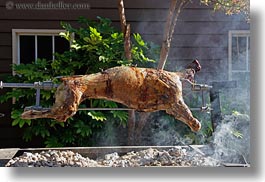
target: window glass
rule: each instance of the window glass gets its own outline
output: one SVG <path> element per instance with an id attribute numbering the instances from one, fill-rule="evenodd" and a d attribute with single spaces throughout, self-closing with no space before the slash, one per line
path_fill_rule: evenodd
<path id="1" fill-rule="evenodd" d="M 248 48 L 247 41 L 248 37 L 233 37 L 232 40 L 232 70 L 236 70 L 247 71 L 248 69 L 248 58 L 247 54 Z"/>
<path id="2" fill-rule="evenodd" d="M 19 57 L 20 59 L 20 63 L 25 63 L 23 64 L 31 63 L 35 61 L 35 36 L 27 35 L 21 35 L 19 41 L 19 49 L 20 47 L 19 53 L 20 53 Z"/>
<path id="3" fill-rule="evenodd" d="M 55 52 L 62 54 L 64 52 L 70 49 L 70 46 L 68 41 L 64 38 L 59 36 L 55 36 L 54 38 L 55 40 Z"/>
<path id="4" fill-rule="evenodd" d="M 36 35 L 32 34 L 34 35 L 19 35 L 19 39 L 18 52 L 19 53 L 18 58 L 18 63 L 22 63 L 26 64 L 34 62 L 37 58 L 52 60 L 54 59 L 54 53 L 56 52 L 60 54 L 61 54 L 70 49 L 70 44 L 66 39 L 61 37 L 57 34 L 51 35 Z"/>
<path id="5" fill-rule="evenodd" d="M 37 57 L 40 58 L 44 58 L 48 60 L 52 60 L 53 58 L 53 51 L 52 36 L 37 36 Z"/>

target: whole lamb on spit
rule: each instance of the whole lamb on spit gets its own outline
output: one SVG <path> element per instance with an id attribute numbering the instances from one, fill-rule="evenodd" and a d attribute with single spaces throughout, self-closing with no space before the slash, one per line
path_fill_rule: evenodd
<path id="1" fill-rule="evenodd" d="M 200 122 L 195 118 L 193 116 L 189 108 L 185 103 L 182 96 L 182 80 L 188 80 L 193 81 L 195 72 L 199 71 L 201 67 L 198 61 L 194 60 L 187 68 L 179 72 L 172 72 L 147 68 L 143 68 L 123 66 L 114 67 L 94 74 L 65 77 L 61 78 L 62 82 L 57 89 L 55 96 L 55 102 L 52 108 L 40 110 L 25 110 L 22 114 L 22 119 L 52 118 L 61 122 L 65 122 L 70 117 L 74 115 L 77 111 L 80 103 L 86 99 L 90 98 L 99 99 L 104 99 L 117 102 L 122 104 L 137 111 L 150 112 L 161 110 L 165 110 L 169 114 L 174 116 L 178 120 L 182 121 L 190 127 L 192 131 L 199 131 L 201 127 Z"/>

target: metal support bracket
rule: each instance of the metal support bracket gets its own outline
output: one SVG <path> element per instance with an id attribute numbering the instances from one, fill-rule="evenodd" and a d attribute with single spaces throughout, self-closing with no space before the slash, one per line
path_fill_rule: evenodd
<path id="1" fill-rule="evenodd" d="M 194 82 L 192 82 L 188 79 L 184 79 L 180 80 L 183 81 L 188 82 L 191 86 L 191 91 L 199 92 L 200 90 L 201 94 L 202 102 L 202 106 L 197 108 L 192 108 L 189 110 L 198 111 L 204 111 L 209 112 L 213 110 L 212 108 L 207 106 L 206 104 L 205 97 L 205 91 L 208 91 L 213 88 L 212 86 L 205 84 L 198 84 Z"/>
<path id="2" fill-rule="evenodd" d="M 43 108 L 40 106 L 40 91 L 41 89 L 46 90 L 50 90 L 58 87 L 60 85 L 56 84 L 55 84 L 51 81 L 38 82 L 30 83 L 5 83 L 1 81 L 0 82 L 0 89 L 7 88 L 32 88 L 36 89 L 36 101 L 35 103 L 36 105 L 32 107 L 35 107 L 36 110 L 38 108 L 41 109 Z"/>

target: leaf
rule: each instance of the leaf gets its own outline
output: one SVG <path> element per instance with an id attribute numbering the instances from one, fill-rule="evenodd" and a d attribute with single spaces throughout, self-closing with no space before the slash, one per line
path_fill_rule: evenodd
<path id="1" fill-rule="evenodd" d="M 139 33 L 134 33 L 136 34 L 133 34 L 135 41 L 141 46 L 145 47 L 146 45 L 144 41 Z"/>
<path id="2" fill-rule="evenodd" d="M 101 112 L 98 112 L 92 111 L 87 113 L 89 114 L 87 115 L 91 116 L 91 118 L 96 120 L 99 121 L 103 121 L 107 120 L 106 116 Z"/>
<path id="3" fill-rule="evenodd" d="M 58 125 L 61 127 L 65 127 L 65 122 L 59 122 L 55 120 L 52 120 L 50 124 L 51 127 L 54 127 Z"/>
<path id="4" fill-rule="evenodd" d="M 237 130 L 231 130 L 231 134 L 232 134 L 236 137 L 242 139 L 244 135 L 239 131 Z"/>
<path id="5" fill-rule="evenodd" d="M 78 44 L 71 44 L 71 48 L 77 50 L 81 48 L 83 48 Z"/>
<path id="6" fill-rule="evenodd" d="M 117 103 L 116 103 L 112 101 L 105 100 L 103 106 L 103 107 L 114 108 L 118 107 Z"/>
<path id="7" fill-rule="evenodd" d="M 89 28 L 90 32 L 90 38 L 86 37 L 85 36 L 84 40 L 89 43 L 94 45 L 100 43 L 102 39 L 102 37 L 100 33 L 100 32 L 97 31 L 97 29 L 90 26 Z"/>
<path id="8" fill-rule="evenodd" d="M 99 56 L 99 61 L 105 62 L 104 63 L 108 61 L 109 59 L 103 56 Z"/>
<path id="9" fill-rule="evenodd" d="M 122 111 L 111 111 L 111 113 L 112 113 L 114 118 L 117 118 L 121 121 L 127 121 L 128 117 L 128 112 Z"/>
<path id="10" fill-rule="evenodd" d="M 76 131 L 77 135 L 78 134 L 82 132 L 81 128 L 78 128 Z"/>
<path id="11" fill-rule="evenodd" d="M 18 124 L 21 129 L 24 125 L 25 124 L 25 120 L 21 119 L 22 120 L 19 120 Z M 18 120 L 18 119 L 17 118 L 17 120 Z"/>
<path id="12" fill-rule="evenodd" d="M 45 138 L 46 135 L 49 136 L 49 132 L 46 130 L 41 130 L 40 133 L 41 137 L 44 138 Z"/>
<path id="13" fill-rule="evenodd" d="M 74 134 L 72 130 L 65 130 L 62 134 L 63 137 L 62 140 L 65 144 L 66 143 L 70 144 L 74 143 L 76 139 Z"/>
<path id="14" fill-rule="evenodd" d="M 60 32 L 59 35 L 64 38 L 70 42 L 72 38 L 71 39 L 71 35 L 69 31 L 65 31 L 67 32 Z"/>
<path id="15" fill-rule="evenodd" d="M 26 123 L 29 127 L 31 124 L 31 120 L 21 119 L 21 115 L 22 111 L 20 110 L 13 110 L 11 113 L 11 117 L 13 120 L 11 125 L 14 126 L 18 125 L 21 129 Z"/>
<path id="16" fill-rule="evenodd" d="M 74 126 L 76 129 L 76 133 L 81 135 L 83 137 L 88 136 L 92 134 L 92 130 L 91 130 L 90 126 L 89 126 L 82 121 L 80 119 Z"/>
<path id="17" fill-rule="evenodd" d="M 232 111 L 232 114 L 236 116 L 242 115 L 241 114 L 241 113 L 237 111 Z"/>
<path id="18" fill-rule="evenodd" d="M 119 35 L 120 34 L 116 32 L 112 34 L 111 33 L 111 37 L 115 39 L 117 39 Z"/>
<path id="19" fill-rule="evenodd" d="M 63 147 L 63 145 L 56 136 L 51 136 L 49 137 L 48 137 L 44 143 L 46 146 L 47 147 L 51 147 L 49 148 L 54 147 Z"/>
<path id="20" fill-rule="evenodd" d="M 21 120 L 16 119 L 14 120 L 13 120 L 11 125 L 14 126 L 18 125 L 20 121 Z"/>

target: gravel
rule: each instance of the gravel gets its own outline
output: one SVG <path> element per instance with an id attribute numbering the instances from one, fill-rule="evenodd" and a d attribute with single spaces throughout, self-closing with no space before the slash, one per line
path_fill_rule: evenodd
<path id="1" fill-rule="evenodd" d="M 78 153 L 68 150 L 64 151 L 54 150 L 43 151 L 39 153 L 24 152 L 21 156 L 12 159 L 4 166 L 9 167 L 137 167 L 160 166 L 175 166 L 184 167 L 207 166 L 221 166 L 220 162 L 195 152 L 189 152 L 184 149 L 180 147 L 177 147 L 166 150 L 159 150 L 151 148 L 145 150 L 137 151 L 139 152 L 131 151 L 124 155 L 120 155 L 116 152 L 108 154 L 102 157 L 95 160 L 83 156 Z"/>

